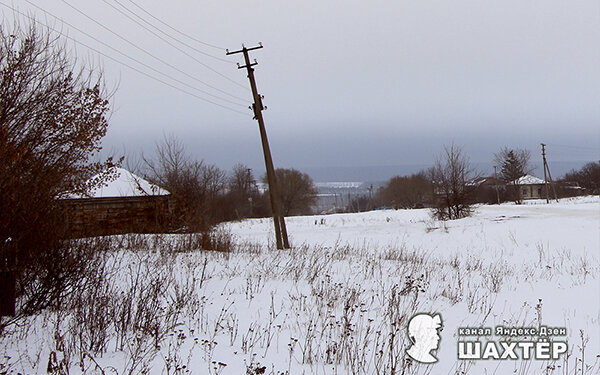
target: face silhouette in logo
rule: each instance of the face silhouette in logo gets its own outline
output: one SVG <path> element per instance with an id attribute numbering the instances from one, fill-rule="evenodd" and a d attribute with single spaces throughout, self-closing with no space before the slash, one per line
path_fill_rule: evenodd
<path id="1" fill-rule="evenodd" d="M 413 359 L 418 362 L 425 363 L 433 363 L 439 360 L 430 353 L 432 350 L 437 349 L 440 340 L 439 329 L 442 328 L 442 320 L 440 314 L 431 315 L 424 313 L 413 315 L 408 324 L 408 336 L 412 344 L 405 352 Z"/>

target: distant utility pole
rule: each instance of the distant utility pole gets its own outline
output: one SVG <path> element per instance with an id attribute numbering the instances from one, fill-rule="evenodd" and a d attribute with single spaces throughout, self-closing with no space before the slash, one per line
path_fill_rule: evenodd
<path id="1" fill-rule="evenodd" d="M 262 110 L 266 108 L 262 104 L 262 96 L 258 94 L 257 88 L 254 76 L 254 70 L 252 67 L 257 64 L 256 60 L 251 64 L 248 52 L 250 51 L 264 48 L 260 42 L 258 47 L 246 48 L 243 44 L 241 50 L 231 52 L 226 49 L 226 55 L 230 55 L 243 53 L 245 61 L 245 65 L 241 66 L 238 63 L 238 69 L 247 69 L 249 79 L 252 91 L 254 102 L 252 106 L 254 114 L 254 118 L 258 121 L 265 161 L 270 198 L 274 222 L 277 249 L 290 249 L 284 217 L 282 214 L 279 191 L 266 131 L 262 114 Z"/>
<path id="2" fill-rule="evenodd" d="M 500 200 L 498 186 L 497 170 L 497 166 L 494 166 L 494 182 L 496 193 L 497 199 L 497 203 L 500 204 Z"/>
<path id="3" fill-rule="evenodd" d="M 249 217 L 253 217 L 253 201 L 252 194 L 255 190 L 253 189 L 256 185 L 255 181 L 252 177 L 252 172 L 251 168 L 247 168 L 247 175 L 246 182 L 247 186 L 244 191 L 245 191 L 245 193 L 251 195 L 248 197 L 249 209 Z"/>
<path id="4" fill-rule="evenodd" d="M 547 203 L 549 203 L 549 196 L 548 181 L 550 181 L 550 185 L 551 185 L 554 196 L 554 199 L 558 200 L 556 193 L 552 180 L 552 179 L 549 168 L 546 158 L 545 147 L 546 145 L 543 143 L 541 143 L 542 149 L 543 164 L 544 170 L 545 190 Z"/>

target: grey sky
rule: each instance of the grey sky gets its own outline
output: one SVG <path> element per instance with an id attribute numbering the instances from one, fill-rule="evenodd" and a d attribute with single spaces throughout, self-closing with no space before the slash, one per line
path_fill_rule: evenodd
<path id="1" fill-rule="evenodd" d="M 429 164 L 444 145 L 453 142 L 464 146 L 472 161 L 489 162 L 497 150 L 505 145 L 530 149 L 536 157 L 542 141 L 548 143 L 549 159 L 558 161 L 597 160 L 600 156 L 600 4 L 597 0 L 407 1 L 249 1 L 133 0 L 149 12 L 200 40 L 225 48 L 238 49 L 242 42 L 249 46 L 262 42 L 266 48 L 251 53 L 259 61 L 256 71 L 259 90 L 265 97 L 265 117 L 276 166 L 294 167 Z M 107 83 L 118 88 L 113 100 L 115 110 L 105 144 L 108 149 L 149 152 L 164 133 L 181 137 L 195 156 L 225 168 L 240 161 L 262 169 L 262 156 L 257 126 L 245 106 L 233 107 L 249 114 L 241 115 L 190 97 L 101 57 L 94 57 L 104 66 Z M 161 41 L 111 8 L 107 3 L 118 6 L 115 0 L 77 1 L 67 1 L 128 40 L 207 83 L 250 102 L 250 92 L 217 75 Z M 220 96 L 225 96 L 157 62 L 71 9 L 61 0 L 30 1 L 133 57 L 194 86 Z M 221 62 L 180 46 L 198 59 L 246 88 L 246 74 L 231 63 Z M 151 74 L 158 75 L 130 61 L 65 25 L 61 26 L 72 37 Z M 21 10 L 34 13 L 38 19 L 60 28 L 60 24 L 23 0 L 11 2 Z M 232 61 L 241 61 L 241 56 L 226 57 L 223 50 L 207 47 L 173 34 L 202 51 Z M 76 46 L 79 57 L 95 56 L 80 46 Z M 10 11 L 1 6 L 5 19 L 13 18 Z M 127 0 L 117 0 L 135 11 L 136 7 Z M 139 15 L 159 25 L 139 11 Z"/>

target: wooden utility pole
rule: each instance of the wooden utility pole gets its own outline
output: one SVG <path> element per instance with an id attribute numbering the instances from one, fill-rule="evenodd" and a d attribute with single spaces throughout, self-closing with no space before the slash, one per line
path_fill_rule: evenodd
<path id="1" fill-rule="evenodd" d="M 497 170 L 497 166 L 494 166 L 494 182 L 496 193 L 497 199 L 497 203 L 500 204 L 500 200 L 498 186 Z"/>
<path id="2" fill-rule="evenodd" d="M 251 64 L 248 52 L 254 50 L 264 48 L 260 43 L 259 46 L 247 48 L 243 44 L 241 50 L 233 51 L 226 50 L 226 55 L 231 55 L 241 53 L 244 55 L 245 65 L 241 66 L 238 63 L 238 69 L 247 69 L 249 79 L 252 91 L 254 103 L 251 105 L 254 113 L 254 118 L 258 121 L 261 138 L 269 188 L 269 192 L 274 222 L 277 249 L 290 249 L 285 221 L 281 208 L 280 197 L 274 168 L 266 131 L 262 114 L 262 110 L 266 108 L 262 104 L 262 96 L 258 92 L 255 80 L 253 66 L 257 65 L 256 59 Z"/>
<path id="3" fill-rule="evenodd" d="M 552 179 L 549 168 L 546 158 L 545 147 L 546 145 L 543 143 L 541 143 L 542 149 L 543 164 L 544 172 L 545 187 L 546 199 L 547 203 L 549 203 L 549 196 L 548 181 L 550 181 L 550 185 L 551 185 L 554 196 L 554 199 L 558 200 L 556 193 L 552 180 Z"/>

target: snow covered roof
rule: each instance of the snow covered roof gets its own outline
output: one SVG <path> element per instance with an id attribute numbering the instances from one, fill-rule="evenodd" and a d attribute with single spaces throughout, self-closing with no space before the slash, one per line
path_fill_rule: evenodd
<path id="1" fill-rule="evenodd" d="M 501 181 L 493 177 L 478 177 L 476 178 L 471 180 L 465 183 L 466 186 L 472 186 L 477 187 L 483 184 L 499 184 L 502 182 Z"/>
<path id="2" fill-rule="evenodd" d="M 518 185 L 534 185 L 545 184 L 545 181 L 532 175 L 525 175 L 514 181 L 512 182 Z"/>
<path id="3" fill-rule="evenodd" d="M 167 190 L 163 189 L 158 186 L 151 183 L 123 168 L 115 168 L 115 170 L 117 177 L 114 181 L 103 183 L 101 186 L 91 190 L 88 195 L 84 196 L 80 195 L 72 195 L 68 198 L 95 198 L 118 197 L 160 196 L 168 195 L 170 194 Z"/>

